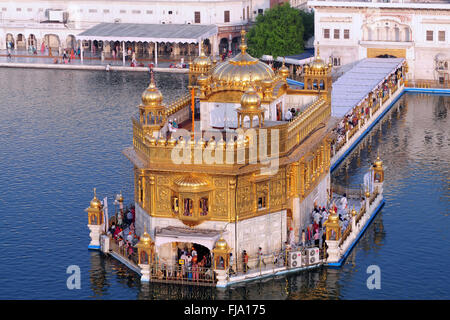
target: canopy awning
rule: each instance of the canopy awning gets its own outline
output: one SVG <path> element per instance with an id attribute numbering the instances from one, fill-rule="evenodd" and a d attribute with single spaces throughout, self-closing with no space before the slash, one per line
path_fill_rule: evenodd
<path id="1" fill-rule="evenodd" d="M 390 75 L 395 72 L 396 69 L 401 66 L 404 60 L 403 58 L 366 58 L 357 64 L 332 84 L 332 92 L 331 96 L 332 102 L 332 116 L 343 117 L 362 101 Z"/>
<path id="2" fill-rule="evenodd" d="M 151 42 L 198 43 L 205 39 L 218 34 L 218 27 L 214 25 L 180 24 L 149 24 L 127 23 L 100 23 L 84 31 L 77 35 L 77 39 L 84 40 L 110 41 Z"/>
<path id="3" fill-rule="evenodd" d="M 215 243 L 220 236 L 221 232 L 216 230 L 204 229 L 196 229 L 177 227 L 169 226 L 161 229 L 155 233 L 155 245 L 158 247 L 166 243 L 177 242 L 187 242 L 199 244 L 204 246 L 210 250 L 214 248 Z"/>

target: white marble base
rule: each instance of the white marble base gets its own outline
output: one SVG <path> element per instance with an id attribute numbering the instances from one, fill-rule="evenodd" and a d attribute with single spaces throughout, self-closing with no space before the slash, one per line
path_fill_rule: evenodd
<path id="1" fill-rule="evenodd" d="M 90 230 L 90 234 L 89 235 L 91 239 L 91 241 L 88 247 L 90 249 L 100 249 L 100 237 L 102 233 L 102 226 L 100 225 L 89 225 L 90 224 L 87 225 Z"/>

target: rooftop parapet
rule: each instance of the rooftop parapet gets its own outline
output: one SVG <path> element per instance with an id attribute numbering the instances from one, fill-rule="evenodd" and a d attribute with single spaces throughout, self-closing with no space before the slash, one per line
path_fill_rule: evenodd
<path id="1" fill-rule="evenodd" d="M 217 130 L 205 131 L 191 139 L 191 132 L 180 130 L 168 137 L 161 137 L 157 138 L 143 133 L 143 129 L 137 120 L 133 118 L 133 148 L 142 155 L 148 166 L 155 164 L 198 164 L 212 166 L 227 166 L 248 164 L 267 163 L 270 159 L 282 157 L 288 153 L 295 147 L 300 144 L 319 128 L 321 123 L 326 122 L 331 113 L 331 108 L 325 99 L 320 98 L 307 107 L 305 111 L 292 121 L 261 128 L 239 129 L 232 133 Z"/>

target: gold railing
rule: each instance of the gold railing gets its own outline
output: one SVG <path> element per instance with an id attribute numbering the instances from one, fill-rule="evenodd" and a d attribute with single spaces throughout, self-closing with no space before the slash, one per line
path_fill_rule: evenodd
<path id="1" fill-rule="evenodd" d="M 366 209 L 364 204 L 360 209 L 359 213 L 358 214 L 355 218 L 355 226 L 358 223 L 366 212 Z"/>
<path id="2" fill-rule="evenodd" d="M 340 240 L 339 245 L 339 246 L 343 246 L 342 245 L 348 237 L 352 231 L 352 226 L 353 225 L 349 224 L 343 234 Z"/>
<path id="3" fill-rule="evenodd" d="M 325 99 L 321 98 L 314 102 L 301 114 L 288 124 L 287 129 L 287 141 L 285 149 L 282 151 L 287 151 L 292 149 L 296 145 L 300 143 L 309 136 L 312 132 L 316 130 L 319 125 L 327 118 L 331 115 L 331 107 Z"/>
<path id="4" fill-rule="evenodd" d="M 190 106 L 191 100 L 191 94 L 189 93 L 186 94 L 173 102 L 166 106 L 166 116 L 168 117 L 172 115 L 185 107 Z"/>
<path id="5" fill-rule="evenodd" d="M 138 261 L 137 252 L 135 248 L 133 248 L 133 252 L 130 256 L 130 259 L 128 254 L 126 245 L 120 246 L 119 245 L 119 241 L 112 239 L 109 235 L 110 249 L 110 250 L 118 254 L 119 255 L 129 263 L 139 269 L 138 265 Z"/>
<path id="6" fill-rule="evenodd" d="M 283 123 L 266 129 L 254 128 L 254 130 L 246 130 L 244 134 L 240 135 L 235 142 L 225 141 L 226 145 L 220 145 L 217 139 L 213 142 L 206 136 L 207 132 L 203 133 L 203 137 L 196 137 L 193 143 L 189 140 L 180 140 L 160 138 L 157 140 L 145 134 L 145 128 L 143 128 L 137 119 L 132 118 L 133 126 L 133 145 L 135 149 L 140 152 L 148 159 L 149 163 L 166 163 L 172 160 L 172 151 L 174 147 L 178 149 L 179 154 L 187 152 L 193 164 L 196 151 L 206 152 L 210 152 L 211 158 L 215 160 L 213 164 L 215 166 L 221 163 L 225 165 L 235 164 L 239 165 L 253 163 L 261 160 L 260 144 L 256 139 L 261 139 L 262 133 L 265 132 L 267 139 L 267 156 L 282 156 L 304 140 L 313 132 L 331 115 L 331 107 L 326 100 L 321 98 L 314 102 L 302 113 L 292 121 L 287 123 Z M 274 150 L 277 149 L 277 155 L 272 149 L 272 135 L 275 142 L 278 146 L 274 145 Z M 177 108 L 183 108 L 184 98 L 173 110 Z M 246 134 L 249 139 L 244 140 Z M 203 165 L 207 164 L 202 161 Z"/>
<path id="7" fill-rule="evenodd" d="M 370 206 L 371 205 L 378 195 L 379 194 L 378 189 L 379 188 L 375 188 L 373 193 L 371 195 L 369 199 L 370 199 L 369 202 Z"/>
<path id="8" fill-rule="evenodd" d="M 419 79 L 411 81 L 409 80 L 405 85 L 406 87 L 417 88 L 435 88 L 446 89 L 450 88 L 450 81 L 438 82 L 440 81 L 434 80 L 424 80 Z"/>
<path id="9" fill-rule="evenodd" d="M 169 265 L 170 266 L 164 265 L 152 264 L 150 267 L 150 282 L 174 283 L 179 284 L 207 286 L 214 286 L 217 281 L 216 275 L 213 269 L 199 266 Z"/>

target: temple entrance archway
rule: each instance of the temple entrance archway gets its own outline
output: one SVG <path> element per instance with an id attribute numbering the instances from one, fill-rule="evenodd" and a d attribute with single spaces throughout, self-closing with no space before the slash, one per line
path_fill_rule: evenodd
<path id="1" fill-rule="evenodd" d="M 25 50 L 26 48 L 26 39 L 24 35 L 22 34 L 18 34 L 17 37 L 16 45 L 16 49 L 21 50 Z"/>
<path id="2" fill-rule="evenodd" d="M 380 48 L 367 48 L 367 58 L 376 58 L 381 56 L 386 57 L 406 58 L 406 49 L 400 49 Z"/>

